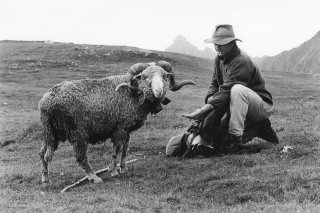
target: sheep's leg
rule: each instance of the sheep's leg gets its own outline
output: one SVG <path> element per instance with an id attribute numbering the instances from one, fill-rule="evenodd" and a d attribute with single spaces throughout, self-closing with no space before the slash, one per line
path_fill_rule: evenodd
<path id="1" fill-rule="evenodd" d="M 125 162 L 126 154 L 127 146 L 128 148 L 129 135 L 127 132 L 120 130 L 118 130 L 114 135 L 112 139 L 113 146 L 113 150 L 112 161 L 109 167 L 111 174 L 112 177 L 120 175 L 119 174 L 119 172 L 117 170 L 117 156 L 120 150 L 121 146 L 123 146 L 123 150 L 122 155 L 120 166 L 120 172 L 123 173 L 126 171 Z"/>
<path id="2" fill-rule="evenodd" d="M 42 144 L 39 154 L 41 160 L 42 166 L 42 182 L 44 185 L 52 183 L 51 182 L 49 178 L 49 169 L 48 169 L 50 162 L 51 162 L 55 151 L 58 147 L 58 142 L 53 140 L 53 137 L 50 132 L 45 130 L 45 138 Z"/>
<path id="3" fill-rule="evenodd" d="M 120 165 L 120 173 L 125 173 L 129 170 L 128 169 L 126 166 L 126 162 L 127 150 L 129 143 L 129 136 L 125 142 L 124 142 L 122 150 L 122 155 Z"/>
<path id="4" fill-rule="evenodd" d="M 48 151 L 47 148 L 47 142 L 45 141 L 43 141 L 40 151 L 40 153 L 39 153 L 42 165 L 42 183 L 45 184 L 50 183 L 49 177 L 48 174 L 48 162 L 50 158 L 52 159 L 52 157 L 51 151 Z M 48 157 L 50 156 L 51 154 L 51 157 Z"/>
<path id="5" fill-rule="evenodd" d="M 101 178 L 100 178 L 93 172 L 91 167 L 88 162 L 87 155 L 87 149 L 88 145 L 82 140 L 75 140 L 77 141 L 73 141 L 73 146 L 75 154 L 76 160 L 79 166 L 84 170 L 88 177 L 89 182 L 90 181 L 94 181 L 92 182 L 97 183 L 103 182 Z"/>
<path id="6" fill-rule="evenodd" d="M 117 142 L 113 142 L 113 147 L 112 162 L 110 164 L 109 169 L 111 173 L 111 175 L 112 177 L 119 176 L 119 174 L 117 170 L 117 156 L 119 152 L 120 148 L 120 146 Z"/>

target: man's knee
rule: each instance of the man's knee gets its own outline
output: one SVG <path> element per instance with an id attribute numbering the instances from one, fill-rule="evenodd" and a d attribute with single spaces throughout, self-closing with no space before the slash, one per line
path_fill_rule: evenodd
<path id="1" fill-rule="evenodd" d="M 247 87 L 240 84 L 235 84 L 231 89 L 231 99 L 234 98 L 245 95 L 248 90 L 248 88 Z"/>

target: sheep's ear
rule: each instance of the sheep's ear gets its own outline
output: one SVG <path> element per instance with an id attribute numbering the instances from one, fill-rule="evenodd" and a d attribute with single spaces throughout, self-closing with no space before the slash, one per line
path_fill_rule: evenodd
<path id="1" fill-rule="evenodd" d="M 167 72 L 166 75 L 168 78 L 174 78 L 174 75 L 171 73 Z"/>
<path id="2" fill-rule="evenodd" d="M 117 92 L 120 88 L 124 87 L 128 87 L 130 86 L 126 83 L 124 82 L 118 85 L 117 86 L 115 90 Z"/>

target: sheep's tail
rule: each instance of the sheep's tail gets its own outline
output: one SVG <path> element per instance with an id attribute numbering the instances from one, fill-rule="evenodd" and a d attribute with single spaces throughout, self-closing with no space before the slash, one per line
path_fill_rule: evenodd
<path id="1" fill-rule="evenodd" d="M 46 143 L 46 147 L 49 147 L 53 149 L 51 150 L 55 150 L 58 148 L 59 140 L 56 133 L 58 131 L 56 131 L 54 126 L 50 120 L 51 120 L 49 116 L 45 115 L 42 112 L 41 114 L 41 120 L 43 124 L 44 128 L 44 142 Z"/>
<path id="2" fill-rule="evenodd" d="M 63 113 L 59 111 L 59 112 L 55 111 L 50 113 L 41 111 L 41 120 L 44 126 L 44 133 L 46 142 L 48 146 L 49 146 L 55 150 L 57 149 L 60 141 L 66 141 L 68 138 L 68 134 L 72 128 L 73 130 L 74 128 L 74 120 Z"/>

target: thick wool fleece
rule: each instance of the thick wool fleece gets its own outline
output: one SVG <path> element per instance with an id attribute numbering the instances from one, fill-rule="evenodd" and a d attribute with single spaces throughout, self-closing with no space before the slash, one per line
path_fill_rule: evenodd
<path id="1" fill-rule="evenodd" d="M 46 134 L 50 134 L 50 141 L 55 144 L 55 148 L 57 148 L 56 143 L 67 139 L 71 142 L 75 142 L 75 137 L 78 141 L 80 139 L 91 143 L 95 143 L 110 138 L 115 137 L 120 131 L 129 132 L 137 129 L 143 125 L 149 112 L 147 108 L 144 104 L 139 107 L 138 98 L 133 98 L 133 96 L 128 88 L 123 88 L 119 91 L 115 93 L 115 89 L 118 84 L 124 81 L 125 76 L 116 76 L 107 78 L 71 81 L 66 81 L 59 84 L 50 89 L 44 96 L 39 103 L 39 107 L 41 112 L 41 119 L 46 130 Z"/>

